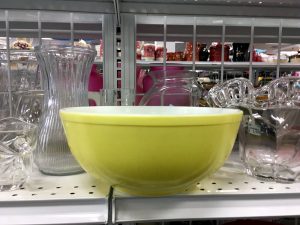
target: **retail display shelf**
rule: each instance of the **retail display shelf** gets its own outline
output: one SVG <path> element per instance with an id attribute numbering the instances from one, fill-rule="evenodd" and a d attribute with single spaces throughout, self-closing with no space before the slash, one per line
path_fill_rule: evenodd
<path id="1" fill-rule="evenodd" d="M 280 64 L 280 67 L 283 68 L 300 68 L 300 64 L 288 63 L 283 63 L 285 64 Z"/>
<path id="2" fill-rule="evenodd" d="M 296 10 L 299 6 L 299 2 L 297 0 L 281 1 L 272 0 L 264 1 L 256 0 L 252 1 L 244 0 L 236 0 L 232 1 L 224 0 L 215 0 L 211 1 L 203 0 L 187 0 L 183 1 L 177 0 L 159 0 L 155 1 L 151 0 L 120 0 L 120 13 L 150 14 L 163 15 L 169 14 L 178 15 L 197 15 L 232 16 L 252 16 L 259 17 L 296 18 L 300 16 L 296 14 Z"/>
<path id="3" fill-rule="evenodd" d="M 189 61 L 167 61 L 166 64 L 168 66 L 178 66 L 191 67 L 193 64 L 193 62 Z M 148 61 L 138 60 L 137 63 L 137 65 L 142 66 L 163 66 L 163 62 L 161 61 Z M 221 62 L 195 62 L 196 67 L 197 66 L 214 67 L 218 67 L 218 69 L 221 65 Z"/>
<path id="4" fill-rule="evenodd" d="M 224 62 L 224 68 L 249 68 L 251 63 L 247 62 Z M 195 66 L 197 67 L 212 68 L 220 68 L 221 66 L 221 62 L 211 62 L 207 61 L 209 62 L 195 62 Z M 253 62 L 252 65 L 253 68 L 275 68 L 277 65 L 277 63 L 257 62 Z M 176 66 L 174 65 L 180 66 L 191 67 L 194 63 L 190 61 L 167 61 L 166 64 L 168 66 Z M 162 66 L 164 62 L 158 61 L 149 61 L 137 60 L 137 65 L 142 66 Z M 283 66 L 281 67 L 288 68 L 299 67 L 300 65 L 298 64 L 286 63 L 281 65 Z"/>
<path id="5" fill-rule="evenodd" d="M 54 224 L 104 224 L 107 222 L 108 208 L 107 197 L 109 192 L 109 188 L 95 180 L 85 173 L 67 176 L 51 176 L 43 175 L 36 170 L 28 183 L 18 190 L 0 192 L 0 225 L 8 225 L 12 224 L 17 225 Z"/>
<path id="6" fill-rule="evenodd" d="M 183 220 L 241 218 L 268 217 L 295 216 L 300 216 L 300 188 L 299 183 L 285 184 L 268 181 L 259 180 L 245 174 L 240 164 L 230 159 L 219 171 L 212 176 L 199 182 L 195 187 L 182 194 L 157 198 L 153 197 L 143 197 L 129 196 L 122 193 L 115 192 L 114 197 L 114 215 L 113 219 L 114 223 L 133 222 Z"/>
<path id="7" fill-rule="evenodd" d="M 160 221 L 185 220 L 266 217 L 300 216 L 300 188 L 299 183 L 279 183 L 256 179 L 245 174 L 242 164 L 238 162 L 234 154 L 217 173 L 199 182 L 192 188 L 188 189 L 183 193 L 174 196 L 152 197 L 131 196 L 117 191 L 113 192 L 110 211 L 109 209 L 109 187 L 102 184 L 85 173 L 76 175 L 64 176 L 47 176 L 36 171 L 29 183 L 19 190 L 0 192 L 0 224 L 7 225 L 16 224 L 21 225 L 49 224 L 49 220 L 53 224 L 104 224 L 108 222 L 116 223 L 133 222 Z"/>

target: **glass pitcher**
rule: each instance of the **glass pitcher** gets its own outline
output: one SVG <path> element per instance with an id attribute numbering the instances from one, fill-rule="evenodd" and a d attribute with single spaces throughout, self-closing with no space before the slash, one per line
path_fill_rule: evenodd
<path id="1" fill-rule="evenodd" d="M 251 82 L 249 80 L 241 78 L 230 80 L 211 89 L 208 96 L 211 105 L 219 107 L 236 107 L 242 109 L 244 113 L 238 136 L 240 156 L 246 168 L 247 173 L 260 179 L 269 180 L 273 180 L 284 183 L 298 181 L 300 180 L 300 78 L 283 77 L 275 80 L 264 86 L 258 89 L 254 89 Z"/>
<path id="2" fill-rule="evenodd" d="M 150 72 L 149 75 L 153 81 L 153 85 L 140 101 L 139 105 L 158 106 L 199 106 L 199 101 L 201 97 L 202 90 L 196 79 L 197 77 L 197 72 L 187 71 L 168 70 L 166 71 L 162 71 Z"/>
<path id="3" fill-rule="evenodd" d="M 90 72 L 92 64 L 96 55 L 96 51 L 90 48 L 66 46 L 44 46 L 40 47 L 36 47 L 35 50 L 39 64 L 43 72 L 45 80 L 44 112 L 40 120 L 38 146 L 35 156 L 35 161 L 39 169 L 45 174 L 60 175 L 75 174 L 83 171 L 70 152 L 59 115 L 59 109 L 67 107 L 88 106 L 88 76 Z"/>

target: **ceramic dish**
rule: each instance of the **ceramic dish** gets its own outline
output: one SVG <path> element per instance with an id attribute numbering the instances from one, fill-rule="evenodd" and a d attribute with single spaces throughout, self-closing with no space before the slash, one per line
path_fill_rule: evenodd
<path id="1" fill-rule="evenodd" d="M 100 107 L 79 107 L 62 109 L 60 113 L 69 145 L 72 152 L 83 168 L 93 176 L 121 191 L 137 195 L 145 195 L 158 196 L 179 193 L 190 187 L 200 180 L 214 172 L 222 165 L 230 153 L 234 143 L 242 116 L 242 111 L 233 109 L 188 107 L 122 106 L 104 106 Z"/>

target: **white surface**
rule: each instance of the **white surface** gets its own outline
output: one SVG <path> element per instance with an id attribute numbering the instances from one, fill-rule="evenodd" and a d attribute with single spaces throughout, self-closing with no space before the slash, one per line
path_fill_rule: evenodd
<path id="1" fill-rule="evenodd" d="M 41 174 L 36 170 L 31 179 L 24 187 L 24 189 L 4 192 L 0 192 L 0 225 L 21 224 L 27 225 L 40 224 L 88 224 L 92 223 L 103 224 L 107 222 L 108 208 L 106 198 L 110 188 L 101 184 L 85 173 L 77 175 L 65 176 L 48 176 Z"/>
<path id="2" fill-rule="evenodd" d="M 198 183 L 196 187 L 185 191 L 187 192 L 174 196 L 170 196 L 158 198 L 136 197 L 127 195 L 123 193 L 115 193 L 115 200 L 114 198 L 115 209 L 113 221 L 117 222 L 150 221 L 196 219 L 216 219 L 231 218 L 289 216 L 300 216 L 300 187 L 299 183 L 287 184 L 283 184 L 265 181 L 261 181 L 244 174 L 242 165 L 230 159 L 216 174 Z"/>
<path id="3" fill-rule="evenodd" d="M 161 221 L 165 220 L 220 219 L 226 218 L 300 216 L 300 183 L 284 184 L 257 180 L 244 174 L 242 165 L 230 159 L 216 174 L 198 183 L 196 187 L 178 195 L 157 198 L 130 196 L 123 193 L 115 193 L 113 201 L 113 222 Z M 29 183 L 25 185 L 25 189 L 8 192 L 0 192 L 0 224 L 6 225 L 17 224 L 29 225 L 42 224 L 102 224 L 108 221 L 108 208 L 107 203 L 108 187 L 103 185 L 86 174 L 67 176 L 46 176 L 36 172 Z"/>
<path id="4" fill-rule="evenodd" d="M 231 114 L 240 114 L 240 110 L 233 109 L 219 108 L 209 108 L 191 107 L 175 106 L 177 107 L 167 106 L 109 106 L 101 106 L 97 107 L 74 107 L 62 109 L 61 111 L 66 113 L 79 114 L 95 114 L 101 116 L 101 115 L 116 116 L 151 116 L 155 117 L 166 116 L 195 116 L 199 117 L 204 116 L 215 116 Z"/>

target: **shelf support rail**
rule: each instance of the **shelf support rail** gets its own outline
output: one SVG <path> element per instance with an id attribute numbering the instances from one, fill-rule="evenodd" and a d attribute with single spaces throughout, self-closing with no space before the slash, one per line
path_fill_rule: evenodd
<path id="1" fill-rule="evenodd" d="M 279 78 L 280 74 L 280 59 L 281 53 L 282 37 L 282 20 L 280 20 L 279 28 L 278 43 L 278 51 L 277 60 L 277 64 L 276 79 Z"/>
<path id="2" fill-rule="evenodd" d="M 224 57 L 225 43 L 226 27 L 224 23 L 224 22 L 223 20 L 222 33 L 222 45 L 221 60 L 221 83 L 223 83 L 224 79 Z"/>
<path id="3" fill-rule="evenodd" d="M 115 29 L 114 16 L 109 14 L 103 16 L 103 42 L 104 46 L 103 51 L 103 74 L 104 82 L 103 89 L 112 89 L 117 88 L 117 74 L 116 74 L 114 62 L 116 61 L 114 51 L 115 53 L 115 42 L 114 44 L 115 36 Z M 105 59 L 109 59 L 110 60 L 105 60 Z"/>
<path id="4" fill-rule="evenodd" d="M 197 35 L 196 30 L 197 29 L 196 24 L 196 17 L 194 17 L 193 20 L 194 20 L 193 23 L 193 61 L 192 70 L 195 71 L 195 67 L 196 55 L 196 39 Z"/>
<path id="5" fill-rule="evenodd" d="M 113 1 L 114 3 L 114 7 L 117 20 L 116 23 L 117 21 L 117 26 L 121 26 L 121 22 L 120 11 L 120 5 L 119 0 L 115 0 Z"/>
<path id="6" fill-rule="evenodd" d="M 167 43 L 167 16 L 164 16 L 164 27 L 163 40 L 164 44 L 163 49 L 163 69 L 166 70 L 166 66 L 167 54 L 166 41 Z"/>
<path id="7" fill-rule="evenodd" d="M 250 42 L 249 49 L 250 47 L 249 55 L 250 53 L 249 64 L 249 80 L 253 83 L 254 83 L 253 68 L 253 58 L 254 42 L 254 25 L 253 20 L 252 18 L 251 27 Z"/>
<path id="8" fill-rule="evenodd" d="M 9 115 L 12 116 L 12 89 L 11 84 L 12 86 L 11 79 L 11 74 L 10 57 L 10 35 L 9 18 L 9 14 L 8 10 L 5 10 L 5 16 L 6 38 L 6 42 L 7 64 L 8 70 L 7 68 L 8 88 L 8 92 L 9 102 L 8 100 L 9 106 Z"/>

